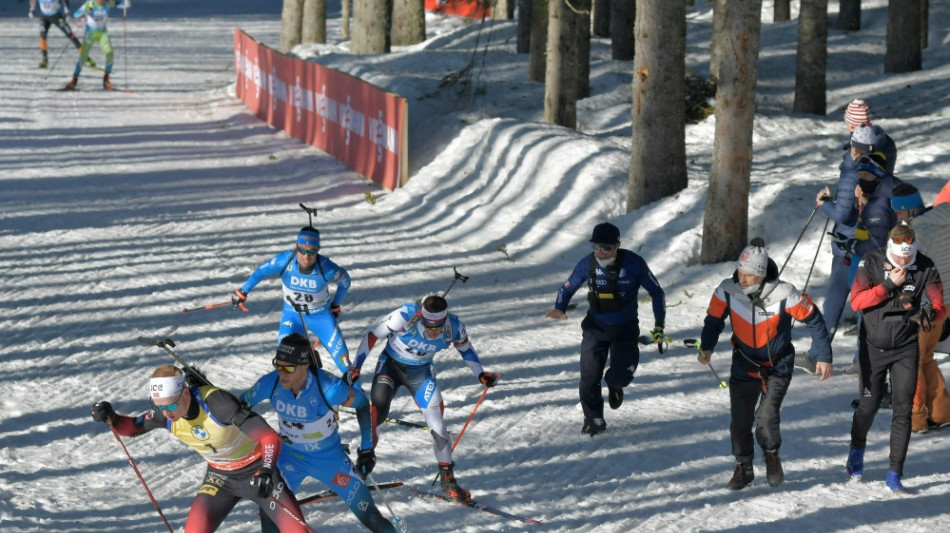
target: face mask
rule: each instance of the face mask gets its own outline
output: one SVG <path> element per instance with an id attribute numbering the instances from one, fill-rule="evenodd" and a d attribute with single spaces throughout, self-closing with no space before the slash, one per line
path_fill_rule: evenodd
<path id="1" fill-rule="evenodd" d="M 868 196 L 872 194 L 879 184 L 879 180 L 859 180 L 858 184 L 861 189 L 863 195 Z"/>
<path id="2" fill-rule="evenodd" d="M 761 284 L 756 284 L 749 287 L 742 289 L 744 294 L 748 296 L 753 294 L 760 290 L 761 286 Z"/>
<path id="3" fill-rule="evenodd" d="M 613 257 L 607 259 L 603 259 L 595 257 L 595 259 L 597 263 L 600 267 L 605 268 L 609 266 L 613 263 L 615 258 Z"/>

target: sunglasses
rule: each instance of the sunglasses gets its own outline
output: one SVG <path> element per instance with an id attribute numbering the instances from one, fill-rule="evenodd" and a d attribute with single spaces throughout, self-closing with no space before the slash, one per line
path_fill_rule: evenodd
<path id="1" fill-rule="evenodd" d="M 177 400 L 173 403 L 165 405 L 155 405 L 158 410 L 163 411 L 173 411 L 177 409 L 180 405 L 179 401 L 184 391 L 182 391 L 176 399 Z"/>
<path id="2" fill-rule="evenodd" d="M 318 254 L 319 249 L 303 249 L 298 246 L 296 248 L 297 252 L 308 257 L 315 256 Z"/>
<path id="3" fill-rule="evenodd" d="M 605 253 L 611 251 L 617 244 L 593 243 L 592 247 L 595 252 Z"/>
<path id="4" fill-rule="evenodd" d="M 295 372 L 297 367 L 296 365 L 281 365 L 277 363 L 276 357 L 272 362 L 273 367 L 280 373 L 291 374 Z"/>
<path id="5" fill-rule="evenodd" d="M 421 321 L 426 330 L 435 330 L 442 329 L 445 324 L 445 319 L 438 322 L 428 322 L 424 320 Z"/>
<path id="6" fill-rule="evenodd" d="M 896 244 L 913 244 L 915 240 L 913 236 L 908 236 L 904 237 L 898 236 L 894 236 L 890 239 Z"/>

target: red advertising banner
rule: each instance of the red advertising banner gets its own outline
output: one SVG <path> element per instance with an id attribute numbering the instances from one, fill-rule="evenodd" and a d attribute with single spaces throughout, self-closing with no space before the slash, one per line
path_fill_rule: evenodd
<path id="1" fill-rule="evenodd" d="M 424 7 L 426 11 L 444 13 L 471 18 L 481 19 L 484 15 L 485 17 L 491 18 L 491 3 L 487 0 L 424 0 Z"/>
<path id="2" fill-rule="evenodd" d="M 389 190 L 393 190 L 408 179 L 408 106 L 406 98 L 388 92 L 354 77 L 317 64 L 282 54 L 258 42 L 240 29 L 236 29 L 234 46 L 237 95 L 255 115 L 275 127 L 334 156 L 348 167 Z"/>

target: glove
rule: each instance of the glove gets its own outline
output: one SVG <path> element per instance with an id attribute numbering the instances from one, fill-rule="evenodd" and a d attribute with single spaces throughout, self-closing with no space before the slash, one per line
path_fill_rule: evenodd
<path id="1" fill-rule="evenodd" d="M 331 306 L 330 309 L 331 313 L 333 314 L 334 318 L 338 318 L 341 312 L 341 306 L 337 305 L 338 306 Z"/>
<path id="2" fill-rule="evenodd" d="M 480 382 L 484 385 L 489 388 L 493 387 L 497 383 L 497 378 L 494 374 L 484 371 L 479 374 L 478 378 Z"/>
<path id="3" fill-rule="evenodd" d="M 356 367 L 349 367 L 344 376 L 343 377 L 344 380 L 348 385 L 353 386 L 360 377 L 360 369 Z"/>
<path id="4" fill-rule="evenodd" d="M 851 255 L 857 255 L 856 248 L 860 240 L 853 238 L 848 238 L 840 233 L 835 233 L 833 239 L 833 243 L 841 250 Z"/>
<path id="5" fill-rule="evenodd" d="M 660 326 L 656 326 L 650 331 L 649 336 L 652 341 L 657 342 L 663 338 L 664 328 Z"/>
<path id="6" fill-rule="evenodd" d="M 236 305 L 244 303 L 247 299 L 248 295 L 240 289 L 234 290 L 234 296 L 232 296 L 232 303 Z"/>
<path id="7" fill-rule="evenodd" d="M 376 464 L 376 455 L 374 449 L 363 450 L 358 448 L 357 452 L 356 469 L 362 474 L 364 478 L 372 472 Z"/>
<path id="8" fill-rule="evenodd" d="M 258 487 L 258 496 L 262 498 L 267 498 L 273 488 L 273 481 L 272 477 L 273 473 L 271 466 L 262 466 L 254 475 L 251 481 L 251 485 Z"/>
<path id="9" fill-rule="evenodd" d="M 111 405 L 109 401 L 98 401 L 92 407 L 92 417 L 95 422 L 103 422 L 109 425 L 111 425 L 116 413 Z"/>

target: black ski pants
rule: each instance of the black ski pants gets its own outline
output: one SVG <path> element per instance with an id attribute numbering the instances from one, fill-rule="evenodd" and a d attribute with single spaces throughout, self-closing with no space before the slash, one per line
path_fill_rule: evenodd
<path id="1" fill-rule="evenodd" d="M 639 353 L 638 344 L 639 328 L 637 322 L 623 325 L 608 325 L 600 322 L 588 314 L 582 322 L 581 327 L 583 333 L 581 347 L 579 394 L 586 422 L 596 418 L 603 418 L 604 404 L 602 389 L 602 381 L 606 382 L 609 388 L 622 388 L 630 384 L 639 362 Z M 604 372 L 609 355 L 610 366 L 606 373 Z"/>
<path id="2" fill-rule="evenodd" d="M 40 20 L 39 29 L 41 44 L 41 48 L 45 55 L 46 49 L 46 42 L 49 29 L 51 25 L 56 25 L 78 50 L 81 46 L 81 43 L 75 35 L 65 18 L 61 15 L 57 15 L 52 17 L 42 16 Z"/>
<path id="3" fill-rule="evenodd" d="M 730 431 L 733 454 L 739 464 L 750 464 L 754 458 L 753 423 L 756 425 L 755 440 L 764 451 L 777 451 L 782 443 L 780 428 L 780 409 L 793 375 L 769 373 L 766 379 L 765 388 L 761 379 L 745 380 L 731 376 L 729 382 L 731 420 Z"/>
<path id="4" fill-rule="evenodd" d="M 858 450 L 866 447 L 867 436 L 886 390 L 888 370 L 891 375 L 892 397 L 892 419 L 890 431 L 890 469 L 902 475 L 911 433 L 911 414 L 917 381 L 919 358 L 919 345 L 916 339 L 913 343 L 905 347 L 885 350 L 869 346 L 860 351 L 861 380 L 866 388 L 854 413 L 851 431 L 851 445 Z"/>

